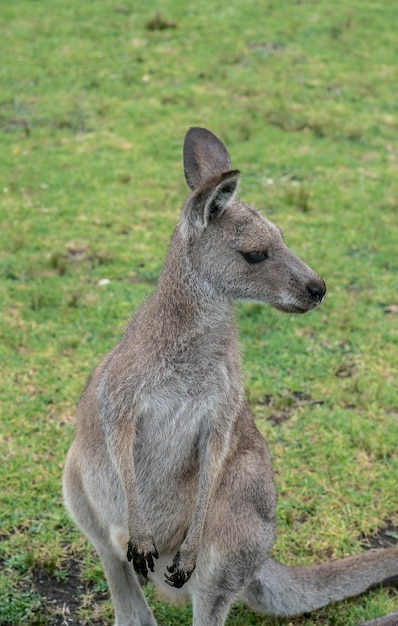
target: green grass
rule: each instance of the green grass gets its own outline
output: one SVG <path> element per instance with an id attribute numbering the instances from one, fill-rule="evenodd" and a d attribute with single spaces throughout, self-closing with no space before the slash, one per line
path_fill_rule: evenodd
<path id="1" fill-rule="evenodd" d="M 18 0 L 1 6 L 0 184 L 1 410 L 1 462 L 0 624 L 56 624 L 55 613 L 32 583 L 41 568 L 56 582 L 81 581 L 77 623 L 113 623 L 110 602 L 96 599 L 106 588 L 97 558 L 67 517 L 62 505 L 60 482 L 65 455 L 73 435 L 74 407 L 91 369 L 120 336 L 129 313 L 153 290 L 174 224 L 187 192 L 180 160 L 184 133 L 190 125 L 207 126 L 225 141 L 236 167 L 243 171 L 240 197 L 257 205 L 284 230 L 286 242 L 325 278 L 329 290 L 321 310 L 304 317 L 283 316 L 259 306 L 238 307 L 248 398 L 273 455 L 279 498 L 279 536 L 273 553 L 286 563 L 306 563 L 360 551 L 362 539 L 390 523 L 397 526 L 398 364 L 397 298 L 398 172 L 397 10 L 393 2 L 361 0 L 327 2 L 203 0 L 188 4 L 179 0 L 143 3 L 102 1 Z M 364 597 L 293 620 L 266 620 L 237 606 L 228 622 L 232 625 L 350 625 L 392 610 L 398 601 L 395 593 L 377 590 Z M 190 607 L 171 608 L 152 597 L 159 625 L 190 625 Z M 71 559 L 79 563 L 79 575 L 71 577 Z"/>

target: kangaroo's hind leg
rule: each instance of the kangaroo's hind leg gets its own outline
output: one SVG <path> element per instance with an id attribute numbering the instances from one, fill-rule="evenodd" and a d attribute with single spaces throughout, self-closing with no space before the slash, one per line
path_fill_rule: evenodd
<path id="1" fill-rule="evenodd" d="M 127 561 L 122 561 L 113 554 L 98 551 L 108 583 L 110 590 L 115 613 L 115 626 L 156 626 L 156 622 L 148 605 L 144 597 L 131 563 Z"/>
<path id="2" fill-rule="evenodd" d="M 108 584 L 115 612 L 115 626 L 156 626 L 156 622 L 143 594 L 132 565 L 126 560 L 125 552 L 118 548 L 117 541 L 111 535 L 111 529 L 105 529 L 99 522 L 96 514 L 85 493 L 78 467 L 74 462 L 73 447 L 69 454 L 65 468 L 63 485 L 65 502 L 72 517 L 91 542 L 100 557 Z"/>
<path id="3" fill-rule="evenodd" d="M 199 556 L 196 569 L 194 573 L 192 583 L 188 583 L 191 591 L 193 610 L 193 626 L 224 626 L 232 604 L 238 600 L 243 588 L 247 585 L 251 576 L 244 564 L 240 563 L 233 558 L 226 558 L 214 549 Z"/>
<path id="4" fill-rule="evenodd" d="M 267 559 L 275 537 L 275 521 L 273 516 L 274 504 L 274 492 L 272 483 L 265 486 L 263 481 L 251 480 L 250 471 L 247 467 L 243 478 L 230 467 L 224 479 L 224 483 L 216 495 L 209 509 L 204 531 L 201 549 L 193 576 L 192 584 L 188 583 L 193 602 L 194 626 L 223 626 L 232 604 L 240 599 L 262 565 Z M 257 499 L 253 494 L 260 497 L 262 505 L 258 506 Z"/>
<path id="5" fill-rule="evenodd" d="M 211 543 L 206 541 L 204 546 L 198 557 L 196 570 L 188 584 L 192 598 L 193 608 L 193 626 L 223 626 L 233 603 L 239 600 L 255 575 L 260 563 L 266 559 L 274 538 L 274 526 L 272 522 L 260 524 L 258 519 L 249 520 L 243 516 L 237 515 L 238 519 L 234 519 L 235 510 L 231 509 L 230 514 L 225 516 L 221 542 L 216 536 Z M 213 532 L 218 530 L 213 527 Z"/>

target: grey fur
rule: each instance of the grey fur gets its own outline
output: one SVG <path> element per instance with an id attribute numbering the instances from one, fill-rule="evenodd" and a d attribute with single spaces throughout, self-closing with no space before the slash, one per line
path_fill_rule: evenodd
<path id="1" fill-rule="evenodd" d="M 275 512 L 276 496 L 269 453 L 245 403 L 234 309 L 235 300 L 263 302 L 285 312 L 302 313 L 318 307 L 326 291 L 323 280 L 287 248 L 278 229 L 250 206 L 236 199 L 239 172 L 230 168 L 230 158 L 222 142 L 206 129 L 194 128 L 187 132 L 184 148 L 184 170 L 191 191 L 172 239 L 155 293 L 133 315 L 119 344 L 98 365 L 87 385 L 77 409 L 76 435 L 68 455 L 64 475 L 64 498 L 70 514 L 95 547 L 103 563 L 115 611 L 115 626 L 155 626 L 155 621 L 141 591 L 134 570 L 149 577 L 173 598 L 190 597 L 193 603 L 193 626 L 223 626 L 232 603 L 240 598 L 259 612 L 288 616 L 316 609 L 332 601 L 358 594 L 386 579 L 398 575 L 398 549 L 384 550 L 308 568 L 288 568 L 268 558 L 276 533 Z"/>

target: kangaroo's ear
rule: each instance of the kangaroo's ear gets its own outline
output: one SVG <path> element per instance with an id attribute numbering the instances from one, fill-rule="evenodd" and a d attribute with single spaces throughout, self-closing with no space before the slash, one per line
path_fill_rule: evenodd
<path id="1" fill-rule="evenodd" d="M 233 170 L 216 177 L 204 184 L 192 194 L 185 205 L 180 224 L 181 229 L 185 236 L 195 236 L 199 235 L 204 231 L 211 221 L 221 217 L 233 200 L 235 196 L 239 182 L 240 174 L 239 170 Z"/>
<path id="2" fill-rule="evenodd" d="M 212 133 L 204 128 L 196 127 L 192 127 L 186 134 L 183 151 L 184 169 L 186 180 L 190 188 L 194 191 L 206 181 L 231 170 L 231 163 L 229 155 L 223 143 Z"/>
<path id="3" fill-rule="evenodd" d="M 232 202 L 236 194 L 240 177 L 240 172 L 237 170 L 233 170 L 222 174 L 219 182 L 208 194 L 203 207 L 203 223 L 205 228 L 211 220 L 220 217 Z"/>

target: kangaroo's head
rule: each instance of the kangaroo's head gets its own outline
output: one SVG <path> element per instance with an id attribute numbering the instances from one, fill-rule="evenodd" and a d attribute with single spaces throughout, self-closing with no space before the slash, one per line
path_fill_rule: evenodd
<path id="1" fill-rule="evenodd" d="M 236 196 L 240 172 L 231 168 L 230 157 L 222 142 L 208 130 L 201 128 L 191 128 L 186 135 L 184 146 L 184 168 L 186 180 L 192 192 L 185 205 L 177 231 L 193 280 L 214 297 L 226 300 L 238 300 L 264 302 L 284 312 L 303 313 L 318 306 L 324 297 L 326 289 L 324 281 L 286 247 L 279 229 L 252 207 L 238 200 Z"/>

